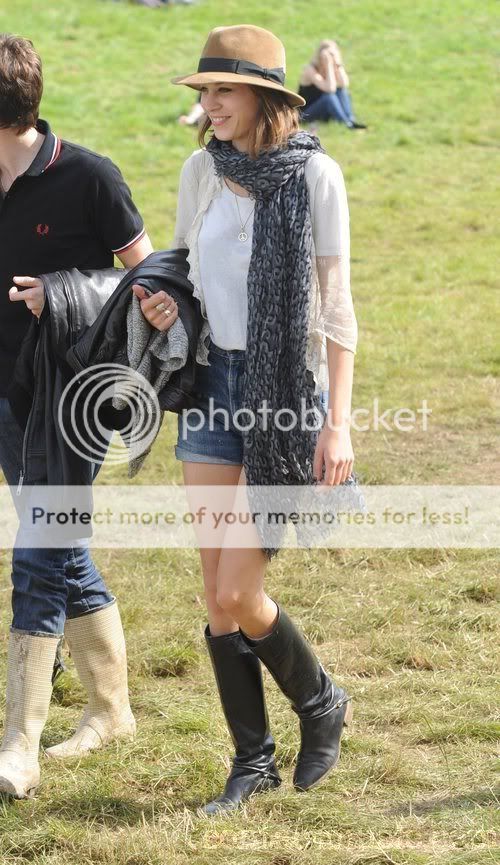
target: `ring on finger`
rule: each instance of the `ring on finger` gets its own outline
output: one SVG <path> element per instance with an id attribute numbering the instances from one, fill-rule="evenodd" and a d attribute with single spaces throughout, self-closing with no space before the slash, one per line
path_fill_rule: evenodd
<path id="1" fill-rule="evenodd" d="M 158 311 L 164 311 L 165 309 L 165 304 L 162 302 L 154 307 Z"/>
<path id="2" fill-rule="evenodd" d="M 172 314 L 172 311 L 168 309 L 164 309 L 163 311 L 165 316 L 168 317 Z"/>

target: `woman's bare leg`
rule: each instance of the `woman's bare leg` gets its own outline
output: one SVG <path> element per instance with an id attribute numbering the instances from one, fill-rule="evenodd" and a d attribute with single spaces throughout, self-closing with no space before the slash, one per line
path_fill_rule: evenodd
<path id="1" fill-rule="evenodd" d="M 201 547 L 199 549 L 201 560 L 210 632 L 213 636 L 231 633 L 238 630 L 238 624 L 231 615 L 221 608 L 217 601 L 217 573 L 221 551 L 220 547 Z M 195 487 L 203 485 L 217 486 L 226 485 L 235 487 L 235 492 L 241 472 L 241 466 L 232 466 L 207 463 L 199 463 L 183 462 L 183 474 L 188 500 L 191 508 L 195 513 L 200 505 L 200 499 Z M 217 508 L 216 497 L 210 502 L 202 502 L 208 507 Z M 220 535 L 222 543 L 223 534 L 221 530 Z"/>
<path id="2" fill-rule="evenodd" d="M 261 547 L 261 541 L 254 523 L 250 521 L 243 525 L 236 523 L 227 527 L 224 536 L 224 547 L 220 552 L 217 571 L 217 592 L 216 599 L 219 608 L 235 620 L 247 636 L 254 639 L 262 638 L 272 631 L 278 612 L 277 606 L 264 591 L 264 582 L 267 565 L 267 558 Z M 239 482 L 240 486 L 245 486 L 245 475 L 242 469 Z"/>
<path id="3" fill-rule="evenodd" d="M 242 632 L 242 638 L 260 660 L 264 663 L 300 718 L 301 724 L 301 746 L 294 774 L 295 788 L 304 791 L 320 782 L 337 763 L 340 755 L 340 741 L 343 729 L 350 721 L 352 712 L 349 695 L 332 681 L 318 660 L 304 636 L 289 618 L 267 595 L 264 590 L 266 559 L 262 549 L 252 547 L 258 536 L 255 524 L 245 524 L 246 538 L 243 546 L 241 529 L 234 524 L 227 528 L 217 570 L 217 604 L 238 623 Z M 244 473 L 239 483 L 244 483 Z"/>
<path id="4" fill-rule="evenodd" d="M 274 759 L 275 745 L 269 729 L 263 686 L 260 662 L 253 652 L 246 646 L 233 616 L 222 608 L 217 600 L 217 577 L 226 524 L 221 520 L 220 529 L 210 534 L 208 547 L 206 533 L 197 529 L 204 579 L 209 621 L 209 628 L 205 636 L 223 709 L 235 748 L 231 771 L 221 794 L 204 806 L 203 811 L 208 815 L 233 811 L 251 795 L 278 787 L 281 781 Z M 204 505 L 211 512 L 232 512 L 242 467 L 183 462 L 183 468 L 187 494 L 191 510 L 195 513 Z M 214 486 L 210 491 L 200 489 L 200 485 Z M 225 485 L 226 489 L 218 491 L 215 486 Z"/>

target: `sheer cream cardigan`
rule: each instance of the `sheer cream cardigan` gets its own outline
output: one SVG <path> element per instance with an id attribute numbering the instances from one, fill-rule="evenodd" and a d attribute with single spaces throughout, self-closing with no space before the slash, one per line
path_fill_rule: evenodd
<path id="1" fill-rule="evenodd" d="M 326 345 L 327 337 L 355 354 L 357 341 L 357 325 L 350 288 L 349 243 L 349 218 L 346 193 L 342 173 L 337 163 L 325 154 L 314 154 L 306 163 L 306 177 L 313 228 L 313 275 L 309 316 L 306 364 L 314 375 L 316 392 L 328 389 L 328 371 Z M 187 159 L 181 171 L 174 242 L 175 248 L 188 248 L 189 277 L 194 287 L 194 296 L 199 299 L 204 320 L 197 348 L 197 362 L 207 365 L 210 328 L 207 318 L 201 282 L 198 252 L 198 237 L 204 216 L 212 200 L 221 193 L 223 180 L 216 175 L 212 157 L 206 150 L 197 150 Z"/>

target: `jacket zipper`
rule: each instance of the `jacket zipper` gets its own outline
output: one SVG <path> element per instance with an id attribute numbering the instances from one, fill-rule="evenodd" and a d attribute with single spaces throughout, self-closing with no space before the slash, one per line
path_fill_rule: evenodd
<path id="1" fill-rule="evenodd" d="M 27 472 L 27 461 L 28 441 L 33 414 L 36 402 L 38 387 L 38 361 L 40 349 L 40 335 L 35 349 L 34 362 L 34 390 L 32 404 L 28 417 L 25 433 L 23 438 L 22 459 L 22 467 L 16 492 L 18 496 L 21 494 L 24 482 Z M 46 293 L 45 303 L 50 303 Z M 64 290 L 67 298 L 68 297 L 66 289 L 63 281 Z M 70 312 L 69 319 L 71 321 Z"/>
<path id="2" fill-rule="evenodd" d="M 37 372 L 38 368 L 38 362 L 40 341 L 40 337 L 35 350 L 34 361 L 35 376 L 34 381 L 34 390 L 32 403 L 27 422 L 25 433 L 23 438 L 22 459 L 22 467 L 17 488 L 17 495 L 21 494 L 22 489 L 27 470 L 27 459 L 28 441 L 37 394 L 38 386 L 38 376 Z"/>
<path id="3" fill-rule="evenodd" d="M 61 273 L 59 273 L 63 287 L 64 293 L 66 298 L 68 311 L 68 328 L 70 336 L 70 342 L 73 334 L 73 308 L 70 293 L 68 289 L 65 281 L 62 277 Z"/>

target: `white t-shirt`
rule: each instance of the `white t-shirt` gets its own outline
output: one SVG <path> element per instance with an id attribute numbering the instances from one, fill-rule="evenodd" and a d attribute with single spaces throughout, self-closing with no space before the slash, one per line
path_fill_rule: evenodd
<path id="1" fill-rule="evenodd" d="M 234 194 L 224 182 L 220 194 L 212 200 L 203 218 L 198 238 L 198 248 L 201 282 L 212 339 L 220 348 L 246 350 L 247 311 L 247 283 L 252 247 L 254 200 L 248 197 L 238 196 L 237 201 Z M 309 196 L 314 244 L 316 256 L 327 256 L 344 254 L 349 241 L 349 219 L 346 199 L 338 195 L 340 170 L 336 162 L 325 154 L 315 154 L 306 162 L 305 177 Z M 244 243 L 237 239 L 243 223 L 248 237 Z"/>
<path id="2" fill-rule="evenodd" d="M 211 336 L 216 345 L 224 349 L 245 349 L 247 324 L 247 282 L 252 246 L 254 200 L 248 197 L 238 196 L 237 201 L 234 194 L 224 182 L 221 194 L 212 201 L 204 217 L 198 240 L 201 281 Z M 244 243 L 237 238 L 243 227 L 248 237 Z"/>

